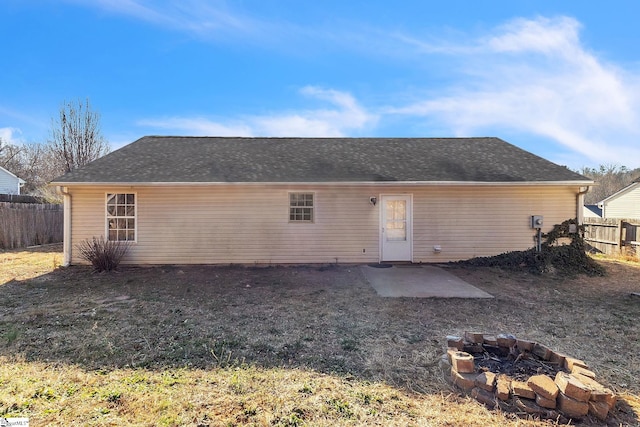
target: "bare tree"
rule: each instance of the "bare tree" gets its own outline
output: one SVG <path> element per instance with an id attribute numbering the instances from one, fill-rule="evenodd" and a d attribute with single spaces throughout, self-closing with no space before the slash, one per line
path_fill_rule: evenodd
<path id="1" fill-rule="evenodd" d="M 22 177 L 26 182 L 24 189 L 28 192 L 33 194 L 42 193 L 46 189 L 49 182 L 60 175 L 62 168 L 52 149 L 48 145 L 40 143 L 31 143 L 23 146 L 23 151 L 21 157 Z"/>
<path id="2" fill-rule="evenodd" d="M 45 143 L 22 143 L 18 145 L 9 143 L 0 139 L 0 165 L 27 182 L 22 191 L 28 194 L 43 196 L 48 199 L 56 199 L 52 188 L 48 187 L 48 183 L 57 177 L 65 173 L 100 157 L 109 151 L 108 144 L 101 134 L 99 126 L 99 114 L 92 111 L 88 100 L 84 102 L 64 102 L 60 109 L 59 120 L 52 120 L 51 139 Z"/>
<path id="3" fill-rule="evenodd" d="M 56 159 L 61 166 L 61 173 L 65 173 L 84 165 L 108 153 L 109 149 L 108 143 L 101 134 L 99 123 L 101 118 L 98 113 L 91 110 L 88 98 L 85 103 L 79 100 L 75 102 L 64 102 L 60 110 L 58 120 L 52 120 L 51 138 L 49 143 Z"/>
<path id="4" fill-rule="evenodd" d="M 61 174 L 61 167 L 49 146 L 42 143 L 26 143 L 19 146 L 7 144 L 0 153 L 0 165 L 17 176 L 21 178 L 26 182 L 22 190 L 25 194 L 36 194 L 47 192 L 47 183 Z"/>
<path id="5" fill-rule="evenodd" d="M 596 181 L 598 185 L 593 187 L 585 197 L 585 204 L 595 204 L 625 187 L 631 183 L 636 179 L 640 178 L 640 169 L 631 170 L 624 166 L 610 164 L 600 165 L 598 169 L 585 167 L 577 172 Z"/>
<path id="6" fill-rule="evenodd" d="M 19 158 L 21 153 L 20 147 L 4 142 L 0 137 L 0 166 L 10 171 L 15 174 L 14 170 L 20 162 Z"/>

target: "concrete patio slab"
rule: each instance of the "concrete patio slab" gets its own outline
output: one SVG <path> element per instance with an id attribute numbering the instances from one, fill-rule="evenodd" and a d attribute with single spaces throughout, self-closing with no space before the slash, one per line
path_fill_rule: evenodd
<path id="1" fill-rule="evenodd" d="M 381 297 L 405 297 L 428 298 L 493 298 L 493 296 L 468 283 L 439 267 L 427 265 L 394 265 L 388 268 L 381 268 L 369 266 L 361 266 L 362 271 L 366 279 Z"/>

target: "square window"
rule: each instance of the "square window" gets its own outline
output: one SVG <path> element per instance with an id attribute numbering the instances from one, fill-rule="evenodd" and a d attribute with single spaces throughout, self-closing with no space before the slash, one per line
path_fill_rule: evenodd
<path id="1" fill-rule="evenodd" d="M 289 222 L 313 222 L 314 218 L 313 212 L 314 208 L 314 193 L 289 193 Z"/>

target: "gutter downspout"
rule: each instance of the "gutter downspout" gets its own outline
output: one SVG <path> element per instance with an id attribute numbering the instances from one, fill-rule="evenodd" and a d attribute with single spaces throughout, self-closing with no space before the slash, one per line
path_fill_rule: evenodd
<path id="1" fill-rule="evenodd" d="M 72 198 L 67 187 L 57 186 L 57 192 L 63 195 L 64 201 L 64 209 L 63 213 L 64 217 L 63 224 L 63 261 L 62 265 L 67 268 L 71 263 L 72 248 L 71 239 L 72 234 L 71 211 L 71 204 Z"/>
<path id="2" fill-rule="evenodd" d="M 580 187 L 579 191 L 577 194 L 577 214 L 576 218 L 578 223 L 578 225 L 583 225 L 584 219 L 583 207 L 584 205 L 584 195 L 590 190 L 591 186 L 587 186 L 585 187 Z"/>

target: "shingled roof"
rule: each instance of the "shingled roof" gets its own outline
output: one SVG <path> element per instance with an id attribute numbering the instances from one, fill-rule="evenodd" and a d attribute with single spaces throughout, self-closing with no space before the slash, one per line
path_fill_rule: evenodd
<path id="1" fill-rule="evenodd" d="M 475 138 L 275 138 L 146 136 L 87 165 L 73 171 L 55 180 L 54 184 L 73 184 L 220 183 L 397 182 L 473 182 L 498 183 L 535 182 L 539 183 L 572 181 L 580 184 L 589 183 L 589 179 L 499 139 L 491 137 Z"/>

